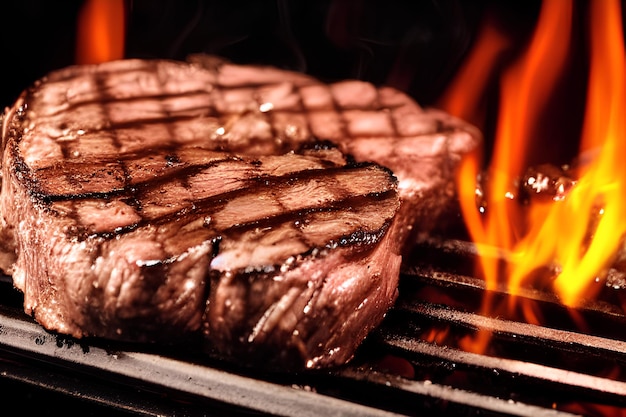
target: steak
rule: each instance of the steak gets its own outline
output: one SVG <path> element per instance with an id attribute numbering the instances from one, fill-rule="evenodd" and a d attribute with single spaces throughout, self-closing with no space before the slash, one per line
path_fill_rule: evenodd
<path id="1" fill-rule="evenodd" d="M 268 67 L 235 65 L 213 57 L 196 56 L 189 63 L 160 60 L 124 60 L 89 66 L 76 66 L 54 71 L 24 92 L 2 118 L 2 188 L 0 196 L 1 265 L 24 295 L 24 309 L 48 330 L 78 338 L 97 337 L 136 342 L 174 343 L 201 338 L 206 349 L 224 356 L 280 368 L 320 368 L 348 362 L 369 332 L 379 324 L 396 298 L 401 256 L 410 245 L 409 236 L 441 226 L 440 215 L 454 204 L 452 173 L 460 158 L 476 146 L 478 137 L 470 127 L 439 112 L 425 112 L 401 92 L 356 81 L 326 84 L 305 75 Z"/>
<path id="2" fill-rule="evenodd" d="M 409 255 L 416 239 L 434 233 L 441 233 L 458 226 L 462 220 L 456 196 L 455 172 L 462 158 L 478 149 L 482 141 L 482 135 L 475 127 L 438 109 L 424 109 L 405 93 L 390 87 L 377 87 L 365 81 L 348 80 L 326 84 L 305 75 L 265 66 L 237 65 L 214 56 L 194 55 L 188 61 L 205 68 L 212 73 L 213 101 L 218 114 L 230 116 L 217 122 L 219 138 L 225 148 L 256 152 L 280 152 L 309 141 L 314 137 L 330 141 L 358 161 L 373 161 L 392 170 L 399 181 L 398 188 L 402 203 L 397 221 L 397 238 L 404 255 Z"/>

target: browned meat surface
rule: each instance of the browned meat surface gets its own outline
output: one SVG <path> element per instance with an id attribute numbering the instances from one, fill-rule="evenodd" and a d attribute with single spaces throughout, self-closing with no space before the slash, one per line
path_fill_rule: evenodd
<path id="1" fill-rule="evenodd" d="M 50 330 L 78 337 L 93 336 L 143 342 L 176 342 L 201 333 L 209 349 L 260 363 L 299 367 L 322 367 L 344 363 L 394 302 L 401 259 L 409 229 L 427 231 L 438 225 L 438 215 L 453 203 L 451 174 L 459 157 L 476 145 L 476 136 L 463 125 L 440 113 L 424 111 L 401 93 L 355 81 L 326 85 L 306 76 L 270 68 L 239 66 L 202 56 L 202 65 L 164 61 L 130 60 L 58 70 L 32 86 L 4 116 L 0 238 L 3 270 L 13 275 L 14 285 L 25 293 L 25 310 Z M 381 163 L 399 172 L 398 179 Z"/>
<path id="2" fill-rule="evenodd" d="M 373 161 L 391 169 L 399 180 L 398 188 L 402 203 L 397 222 L 398 241 L 403 245 L 405 255 L 419 235 L 445 229 L 450 221 L 460 221 L 455 193 L 454 174 L 461 158 L 477 148 L 482 139 L 479 131 L 472 126 L 439 110 L 422 108 L 407 95 L 393 88 L 375 86 L 366 82 L 351 80 L 328 84 L 294 73 L 267 67 L 235 65 L 210 56 L 191 56 L 191 61 L 209 69 L 216 76 L 217 90 L 213 92 L 219 104 L 216 108 L 219 115 L 230 114 L 216 123 L 221 127 L 218 138 L 228 149 L 247 144 L 250 137 L 256 138 L 253 150 L 261 152 L 276 152 L 287 149 L 315 137 L 335 143 L 343 152 L 351 155 L 358 161 Z"/>

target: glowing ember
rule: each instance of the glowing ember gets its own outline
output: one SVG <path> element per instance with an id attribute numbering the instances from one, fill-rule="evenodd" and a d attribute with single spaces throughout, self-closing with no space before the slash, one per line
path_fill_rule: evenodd
<path id="1" fill-rule="evenodd" d="M 626 164 L 621 160 L 626 153 L 626 126 L 621 119 L 626 112 L 625 61 L 620 1 L 614 0 L 590 3 L 591 49 L 587 104 L 580 154 L 581 165 L 571 172 L 575 180 L 564 179 L 557 185 L 552 199 L 530 198 L 527 206 L 520 204 L 517 184 L 528 165 L 534 131 L 553 87 L 564 71 L 570 42 L 573 8 L 571 1 L 545 1 L 532 39 L 524 56 L 502 76 L 501 103 L 494 151 L 481 195 L 476 195 L 476 180 L 481 169 L 479 157 L 467 158 L 457 175 L 463 212 L 468 229 L 481 255 L 481 269 L 489 289 L 493 289 L 497 283 L 506 281 L 511 293 L 516 294 L 523 285 L 552 286 L 565 305 L 575 306 L 594 296 L 603 287 L 596 282 L 602 282 L 621 247 L 626 230 Z M 527 178 L 527 186 L 539 193 L 547 187 L 548 178 L 539 174 Z M 497 257 L 491 256 L 487 248 L 505 249 L 510 255 L 504 268 Z M 524 311 L 528 322 L 540 321 L 535 311 Z M 450 104 L 446 109 L 458 115 L 464 113 Z"/>
<path id="2" fill-rule="evenodd" d="M 94 64 L 123 58 L 124 54 L 125 20 L 125 9 L 123 0 L 87 0 L 81 10 L 77 24 L 76 64 Z"/>

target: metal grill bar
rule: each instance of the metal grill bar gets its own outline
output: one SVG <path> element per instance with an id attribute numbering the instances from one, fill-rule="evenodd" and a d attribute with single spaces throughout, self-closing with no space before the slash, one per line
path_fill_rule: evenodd
<path id="1" fill-rule="evenodd" d="M 476 244 L 462 240 L 430 238 L 422 241 L 415 252 L 417 260 L 405 266 L 403 278 L 403 282 L 410 285 L 417 282 L 442 288 L 455 288 L 465 291 L 467 290 L 482 294 L 486 291 L 486 284 L 484 280 L 474 276 L 474 266 L 479 255 Z M 551 305 L 561 309 L 566 308 L 555 293 L 522 286 L 516 290 L 514 295 L 505 283 L 501 282 L 493 285 L 490 291 L 501 298 L 512 297 L 536 302 L 540 304 Z M 601 299 L 580 300 L 580 304 L 575 308 L 578 313 L 587 313 L 622 321 L 626 324 L 626 312 L 623 306 L 610 301 Z M 490 256 L 502 260 L 508 259 L 509 255 L 501 249 L 486 247 L 482 244 L 481 249 L 482 256 Z M 614 289 L 613 292 L 626 291 L 626 289 Z M 420 252 L 427 253 L 420 258 Z"/>
<path id="2" fill-rule="evenodd" d="M 556 368 L 528 362 L 501 358 L 459 350 L 448 347 L 444 347 L 411 338 L 394 335 L 386 335 L 384 341 L 390 346 L 410 352 L 448 361 L 452 363 L 482 368 L 487 372 L 492 372 L 496 371 L 513 375 L 522 376 L 580 389 L 584 389 L 616 397 L 611 399 L 623 401 L 626 396 L 626 383 L 609 379 Z"/>
<path id="3" fill-rule="evenodd" d="M 18 314 L 2 311 L 0 322 L 3 331 L 0 345 L 1 349 L 77 371 L 87 376 L 93 385 L 93 375 L 106 382 L 126 378 L 122 384 L 135 387 L 147 384 L 174 390 L 241 408 L 274 415 L 299 416 L 335 415 L 350 416 L 395 416 L 399 414 L 289 386 L 285 386 L 231 373 L 202 365 L 154 354 L 127 350 L 119 351 L 75 343 L 67 343 L 42 329 L 39 325 Z M 392 387 L 406 393 L 441 401 L 453 402 L 463 407 L 492 412 L 501 415 L 563 417 L 571 415 L 518 402 L 512 402 L 494 397 L 425 381 L 412 381 L 376 371 L 364 371 L 349 367 L 336 372 L 335 376 L 377 385 L 378 389 Z M 163 407 L 148 406 L 119 394 L 112 398 L 111 394 L 103 397 L 98 391 L 82 383 L 76 389 L 76 381 L 72 379 L 64 385 L 64 378 L 54 377 L 55 390 L 65 389 L 69 395 L 76 395 L 82 398 L 111 405 L 118 399 L 119 406 L 130 412 L 156 416 L 162 413 Z M 30 382 L 42 385 L 41 375 Z M 416 397 L 411 400 L 417 403 L 421 400 Z M 109 392 L 113 385 L 108 385 Z"/>
<path id="4" fill-rule="evenodd" d="M 494 333 L 527 340 L 532 339 L 546 346 L 558 346 L 568 350 L 574 349 L 596 355 L 608 354 L 612 357 L 626 362 L 626 342 L 618 340 L 601 337 L 570 331 L 557 329 L 531 324 L 483 316 L 478 314 L 451 309 L 442 306 L 423 303 L 417 304 L 410 304 L 402 301 L 396 308 L 455 325 L 462 325 L 477 330 L 484 330 Z M 622 395 L 626 395 L 626 388 L 620 391 Z"/>
<path id="5" fill-rule="evenodd" d="M 45 331 L 37 324 L 18 314 L 0 310 L 0 326 L 3 330 L 0 340 L 0 349 L 76 371 L 86 376 L 90 383 L 77 385 L 76 380 L 54 376 L 54 390 L 65 390 L 67 394 L 113 406 L 119 401 L 117 406 L 131 413 L 151 416 L 162 415 L 164 408 L 139 402 L 132 396 L 120 394 L 120 390 L 113 390 L 116 394 L 103 395 L 93 388 L 94 376 L 108 384 L 107 390 L 112 391 L 113 382 L 123 377 L 122 385 L 135 387 L 147 384 L 159 388 L 166 388 L 242 409 L 274 415 L 291 416 L 360 416 L 387 417 L 404 415 L 360 404 L 354 401 L 331 397 L 290 385 L 282 385 L 160 355 L 129 350 L 119 351 L 76 343 L 67 343 L 62 339 Z M 332 373 L 331 378 L 342 378 L 374 385 L 374 389 L 395 389 L 402 392 L 406 401 L 414 401 L 416 406 L 425 399 L 437 402 L 443 401 L 455 403 L 458 407 L 477 410 L 477 414 L 546 417 L 569 417 L 573 414 L 552 410 L 434 383 L 427 381 L 413 381 L 390 374 L 370 370 L 366 371 L 351 366 Z M 34 384 L 45 384 L 38 376 L 20 377 Z M 391 347 L 399 347 L 397 338 L 394 342 L 386 341 Z"/>
<path id="6" fill-rule="evenodd" d="M 2 330 L 0 347 L 32 357 L 37 356 L 48 361 L 53 360 L 63 366 L 81 370 L 89 375 L 99 372 L 106 372 L 117 379 L 121 376 L 130 379 L 125 383 L 147 383 L 238 407 L 278 416 L 300 416 L 304 417 L 331 416 L 351 416 L 392 417 L 398 414 L 374 408 L 296 388 L 272 383 L 164 356 L 127 350 L 117 353 L 93 346 L 84 347 L 77 343 L 64 344 L 55 336 L 46 332 L 35 323 L 4 314 L 0 316 L 0 326 Z"/>
<path id="7" fill-rule="evenodd" d="M 626 369 L 626 341 L 593 334 L 585 334 L 569 329 L 550 328 L 497 317 L 488 317 L 472 311 L 415 298 L 421 288 L 434 288 L 444 293 L 455 290 L 462 296 L 471 294 L 470 298 L 485 293 L 484 283 L 479 279 L 437 268 L 435 264 L 413 266 L 401 277 L 401 296 L 383 324 L 368 340 L 353 362 L 344 368 L 303 375 L 284 375 L 278 378 L 233 370 L 201 357 L 161 352 L 156 354 L 111 342 L 95 343 L 75 340 L 52 334 L 24 315 L 19 304 L 11 295 L 0 301 L 0 364 L 13 379 L 44 387 L 47 382 L 39 380 L 33 368 L 13 366 L 6 358 L 23 357 L 26 362 L 45 365 L 52 376 L 57 371 L 70 370 L 74 373 L 68 378 L 59 377 L 51 389 L 113 407 L 118 400 L 120 408 L 133 415 L 157 416 L 167 412 L 171 404 L 155 405 L 125 394 L 128 389 L 180 394 L 194 404 L 200 415 L 204 414 L 203 407 L 231 407 L 242 412 L 284 416 L 307 416 L 328 415 L 385 417 L 402 415 L 439 416 L 461 412 L 479 416 L 569 417 L 577 415 L 566 408 L 552 409 L 549 400 L 554 394 L 561 403 L 582 398 L 580 403 L 613 407 L 626 407 L 626 381 L 586 373 L 579 368 L 568 368 L 567 360 L 559 364 L 536 362 L 532 353 L 544 349 L 566 358 L 571 354 L 586 361 L 615 364 L 621 370 Z M 515 348 L 504 357 L 467 352 L 448 345 L 438 345 L 420 338 L 430 329 L 438 329 L 443 326 L 464 335 L 480 330 L 491 332 L 502 346 Z M 417 373 L 415 377 L 402 376 L 377 366 L 377 359 L 388 354 L 411 363 Z M 609 304 L 598 303 L 585 310 L 621 323 L 624 313 Z M 559 308 L 558 301 L 551 294 L 533 290 L 521 295 L 552 308 Z M 454 243 L 442 250 L 445 256 L 460 256 L 454 249 L 464 245 Z M 516 356 L 520 347 L 530 347 L 531 359 Z M 112 395 L 99 395 L 98 388 L 115 386 Z M 473 380 L 488 380 L 495 372 L 498 376 L 495 385 L 490 381 L 483 386 Z M 81 378 L 86 381 L 76 392 L 71 389 Z M 467 245 L 459 254 L 465 257 L 472 247 Z M 504 288 L 500 295 L 508 296 Z"/>
<path id="8" fill-rule="evenodd" d="M 359 369 L 349 368 L 340 372 L 341 376 L 359 380 L 366 380 L 370 382 L 394 386 L 401 390 L 422 396 L 465 405 L 482 410 L 487 410 L 503 415 L 537 417 L 571 417 L 577 415 L 552 409 L 548 409 L 515 401 L 508 400 L 459 389 L 426 381 L 413 381 L 398 377 L 391 377 L 387 374 L 374 371 L 364 372 Z M 408 345 L 410 349 L 416 347 Z"/>

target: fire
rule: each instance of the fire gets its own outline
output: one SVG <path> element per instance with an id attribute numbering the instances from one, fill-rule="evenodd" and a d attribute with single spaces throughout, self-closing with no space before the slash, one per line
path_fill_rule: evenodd
<path id="1" fill-rule="evenodd" d="M 88 64 L 99 63 L 123 58 L 124 54 L 125 24 L 125 13 L 124 0 L 86 0 L 80 12 L 77 25 L 76 64 Z"/>
<path id="2" fill-rule="evenodd" d="M 494 289 L 498 283 L 505 282 L 512 294 L 517 294 L 524 284 L 552 288 L 565 306 L 576 306 L 595 296 L 602 286 L 602 281 L 621 247 L 626 230 L 626 164 L 621 160 L 626 153 L 626 124 L 621 120 L 626 111 L 625 59 L 620 0 L 590 2 L 590 65 L 585 116 L 581 138 L 572 138 L 572 143 L 580 142 L 580 166 L 576 166 L 574 185 L 551 201 L 532 199 L 527 206 L 520 204 L 516 184 L 529 166 L 534 134 L 539 125 L 541 113 L 550 110 L 546 107 L 554 87 L 567 68 L 573 16 L 572 1 L 546 0 L 542 4 L 535 31 L 523 55 L 502 76 L 500 90 L 500 106 L 495 135 L 495 145 L 486 174 L 486 185 L 480 198 L 485 204 L 477 205 L 476 180 L 481 171 L 482 161 L 475 155 L 464 160 L 458 172 L 458 185 L 462 208 L 468 229 L 480 253 L 480 269 L 485 279 L 487 289 Z M 477 104 L 476 93 L 471 91 L 469 95 L 454 86 L 442 103 L 447 111 L 471 121 L 469 109 Z M 478 73 L 480 65 L 494 60 L 469 59 L 461 73 Z M 504 265 L 501 257 L 492 255 L 495 250 L 509 254 Z M 539 319 L 534 311 L 526 311 L 527 319 L 531 322 Z M 491 57 L 497 52 L 497 48 L 491 48 Z M 500 39 L 491 31 L 490 38 Z M 488 299 L 484 309 L 490 309 Z M 463 94 L 466 101 L 459 101 Z"/>
<path id="3" fill-rule="evenodd" d="M 573 189 L 572 194 L 560 210 L 554 209 L 551 215 L 552 223 L 556 222 L 561 212 L 566 218 L 579 223 L 579 227 L 568 229 L 561 242 L 556 242 L 554 249 L 563 269 L 554 284 L 566 304 L 571 305 L 586 296 L 592 282 L 604 274 L 620 248 L 626 228 L 625 214 L 626 178 L 626 167 L 620 157 L 626 154 L 626 128 L 622 118 L 626 111 L 625 59 L 620 4 L 617 0 L 609 2 L 594 2 L 591 15 L 594 28 L 591 38 L 591 63 L 588 93 L 588 103 L 583 132 L 581 152 L 598 152 L 589 165 L 584 168 L 578 185 Z M 587 226 L 595 222 L 595 216 L 599 216 L 591 241 L 587 244 Z M 588 247 L 584 253 L 580 253 L 581 247 Z"/>
<path id="4" fill-rule="evenodd" d="M 487 14 L 478 34 L 473 48 L 466 59 L 465 63 L 440 100 L 439 106 L 446 109 L 450 113 L 462 119 L 480 126 L 483 122 L 484 113 L 480 115 L 474 114 L 482 94 L 486 87 L 500 56 L 510 47 L 510 40 L 497 28 L 494 16 Z M 460 90 L 464 93 L 459 94 Z"/>

